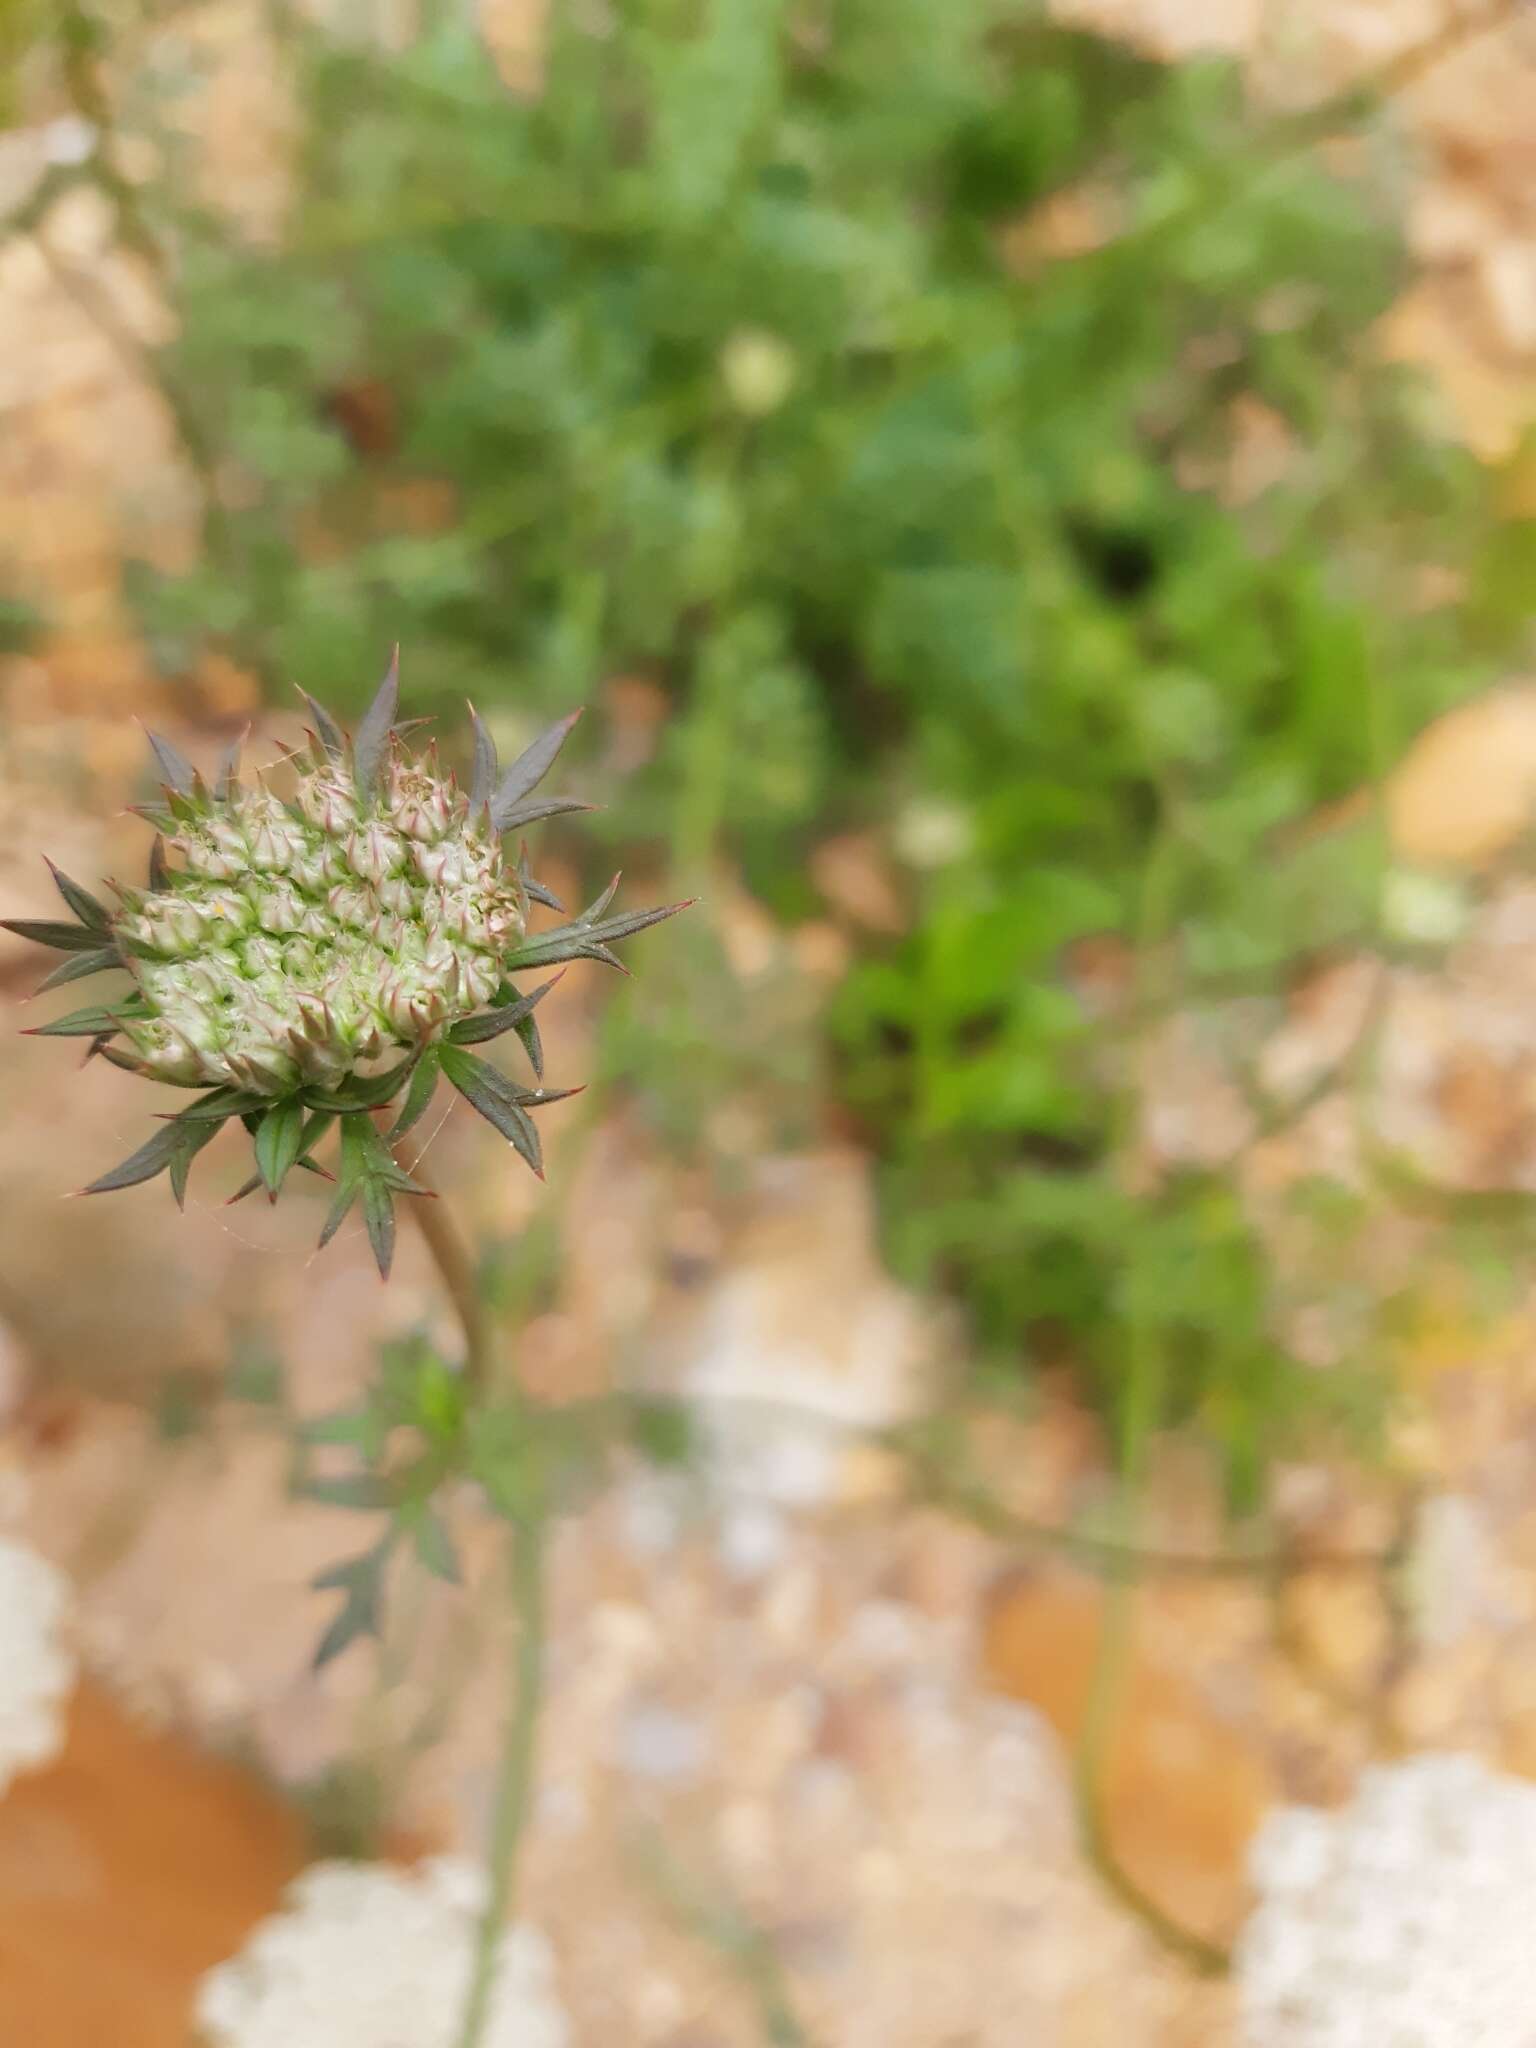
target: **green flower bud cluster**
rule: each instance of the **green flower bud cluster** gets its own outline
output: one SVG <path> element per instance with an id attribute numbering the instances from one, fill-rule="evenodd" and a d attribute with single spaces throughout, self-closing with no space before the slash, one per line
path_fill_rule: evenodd
<path id="1" fill-rule="evenodd" d="M 368 1060 L 426 1044 L 490 1000 L 502 981 L 502 961 L 526 929 L 526 897 L 483 805 L 477 816 L 453 780 L 395 754 L 388 762 L 377 805 L 362 801 L 346 765 L 327 759 L 305 762 L 293 804 L 231 781 L 215 796 L 188 797 L 169 843 L 182 862 L 157 890 L 129 898 L 114 925 L 150 1014 L 126 1026 L 126 1038 L 152 1075 L 175 1083 L 227 1085 L 280 1096 L 307 1081 L 334 1084 Z"/>
<path id="2" fill-rule="evenodd" d="M 616 883 L 575 920 L 530 934 L 530 905 L 561 906 L 503 846 L 504 834 L 583 804 L 530 795 L 558 756 L 575 716 L 551 726 L 502 774 L 489 733 L 474 713 L 474 772 L 468 790 L 439 768 L 434 751 L 412 758 L 396 728 L 398 669 L 394 662 L 353 739 L 311 698 L 315 729 L 305 750 L 291 756 L 292 797 L 241 780 L 235 748 L 211 787 L 171 745 L 151 734 L 164 800 L 145 813 L 157 829 L 145 890 L 118 887 L 115 909 L 54 869 L 71 920 L 1 920 L 9 929 L 67 955 L 43 988 L 116 969 L 132 979 L 125 996 L 37 1026 L 39 1035 L 89 1038 L 90 1051 L 145 1077 L 203 1093 L 126 1161 L 82 1192 L 109 1192 L 167 1172 L 179 1203 L 193 1158 L 225 1122 L 237 1118 L 252 1136 L 257 1171 L 233 1199 L 263 1188 L 274 1199 L 290 1171 L 299 1167 L 340 1182 L 322 1244 L 360 1199 L 380 1268 L 387 1273 L 394 1241 L 393 1195 L 420 1192 L 389 1149 L 424 1113 L 445 1078 L 540 1172 L 541 1147 L 528 1111 L 569 1092 L 522 1087 L 470 1048 L 514 1031 L 539 1081 L 544 1061 L 534 1010 L 552 982 L 522 993 L 517 972 L 582 958 L 618 965 L 610 945 L 686 906 L 608 915 Z M 340 1126 L 339 1170 L 333 1176 L 313 1156 L 334 1123 Z M 400 1096 L 401 1109 L 386 1132 L 375 1119 Z"/>

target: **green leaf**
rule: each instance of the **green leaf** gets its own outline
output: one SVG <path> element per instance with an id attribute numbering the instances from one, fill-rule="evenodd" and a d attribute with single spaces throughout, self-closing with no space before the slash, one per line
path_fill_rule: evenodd
<path id="1" fill-rule="evenodd" d="M 456 1549 L 447 1529 L 439 1517 L 423 1505 L 410 1520 L 411 1535 L 418 1558 L 427 1571 L 445 1582 L 456 1585 L 462 1583 L 462 1574 Z"/>
<path id="2" fill-rule="evenodd" d="M 268 1191 L 275 1199 L 288 1173 L 300 1157 L 305 1135 L 305 1112 L 303 1106 L 295 1096 L 277 1104 L 265 1113 L 255 1131 L 254 1151 L 257 1168 Z"/>
<path id="3" fill-rule="evenodd" d="M 27 940 L 61 951 L 82 952 L 98 950 L 102 944 L 99 931 L 63 921 L 19 919 L 0 919 L 0 926 Z"/>
<path id="4" fill-rule="evenodd" d="M 492 825 L 498 831 L 507 830 L 518 805 L 548 772 L 582 714 L 579 708 L 545 730 L 509 768 L 491 802 Z"/>
<path id="5" fill-rule="evenodd" d="M 508 1004 L 460 1021 L 451 1028 L 448 1035 L 453 1044 L 464 1046 L 487 1042 L 518 1026 L 530 1017 L 536 1006 L 562 977 L 556 975 L 536 989 Z M 535 1073 L 540 1072 L 536 1062 Z"/>
<path id="6" fill-rule="evenodd" d="M 378 1425 L 373 1410 L 366 1408 L 354 1408 L 300 1420 L 297 1425 L 297 1435 L 304 1444 L 318 1446 L 335 1445 L 366 1449 L 375 1441 Z"/>
<path id="7" fill-rule="evenodd" d="M 442 1070 L 458 1092 L 512 1144 L 539 1178 L 543 1178 L 542 1153 L 539 1135 L 519 1099 L 521 1093 L 490 1063 L 454 1045 L 444 1045 L 441 1049 Z"/>
<path id="8" fill-rule="evenodd" d="M 321 1638 L 314 1656 L 314 1668 L 319 1671 L 361 1636 L 376 1636 L 380 1633 L 384 1571 L 389 1554 L 390 1536 L 376 1547 L 354 1559 L 320 1573 L 312 1582 L 316 1590 L 341 1590 L 345 1596 L 342 1607 Z"/>
<path id="9" fill-rule="evenodd" d="M 110 915 L 105 906 L 94 896 L 61 871 L 51 860 L 44 856 L 53 879 L 69 908 L 82 923 L 99 933 L 104 933 L 109 929 Z"/>
<path id="10" fill-rule="evenodd" d="M 388 1135 L 388 1142 L 394 1143 L 407 1133 L 425 1114 L 434 1096 L 440 1075 L 440 1063 L 437 1047 L 427 1047 L 411 1075 L 404 1102 L 399 1115 Z"/>
<path id="11" fill-rule="evenodd" d="M 395 1503 L 395 1492 L 389 1482 L 379 1474 L 355 1473 L 342 1475 L 305 1477 L 296 1484 L 294 1491 L 297 1497 L 320 1504 L 355 1511 L 378 1511 L 390 1509 Z"/>
<path id="12" fill-rule="evenodd" d="M 72 955 L 52 971 L 39 986 L 36 993 L 41 994 L 52 989 L 109 969 L 123 969 L 123 961 L 115 946 L 109 945 L 88 953 L 83 952 Z"/>
<path id="13" fill-rule="evenodd" d="M 146 728 L 146 737 L 160 772 L 162 782 L 179 795 L 190 796 L 195 786 L 196 776 L 192 766 L 173 744 Z"/>
<path id="14" fill-rule="evenodd" d="M 360 794 L 370 796 L 374 793 L 398 710 L 399 692 L 399 649 L 396 645 L 382 682 L 358 729 L 353 750 L 354 777 Z"/>

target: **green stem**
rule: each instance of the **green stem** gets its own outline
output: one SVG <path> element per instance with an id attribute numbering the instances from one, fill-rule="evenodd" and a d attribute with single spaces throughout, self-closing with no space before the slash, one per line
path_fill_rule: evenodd
<path id="1" fill-rule="evenodd" d="M 476 1939 L 469 1989 L 457 2039 L 457 2048 L 480 2048 L 489 2016 L 509 1912 L 514 1898 L 519 1855 L 532 1803 L 546 1631 L 545 1520 L 542 1506 L 536 1506 L 515 1526 L 511 1564 L 513 1602 L 518 1624 L 513 1676 L 515 1690 L 506 1723 L 489 1851 L 489 1888 Z"/>
<path id="2" fill-rule="evenodd" d="M 513 1525 L 510 1579 L 516 1634 L 512 1675 L 513 1693 L 506 1720 L 488 1854 L 488 1890 L 473 1949 L 470 1980 L 456 2048 L 480 2048 L 490 2013 L 509 1913 L 514 1899 L 519 1856 L 532 1803 L 547 1627 L 545 1562 L 547 1515 L 545 1492 L 536 1477 L 525 1505 Z M 465 1341 L 464 1380 L 471 1402 L 484 1402 L 494 1392 L 526 1413 L 528 1405 L 514 1374 L 498 1387 L 494 1330 L 481 1297 L 471 1255 L 444 1201 L 422 1198 L 409 1205 L 461 1322 Z M 427 1186 L 418 1164 L 409 1169 L 419 1186 Z"/>

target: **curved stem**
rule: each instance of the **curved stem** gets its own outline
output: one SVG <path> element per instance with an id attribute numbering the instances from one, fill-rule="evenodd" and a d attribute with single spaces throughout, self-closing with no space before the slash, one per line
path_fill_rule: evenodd
<path id="1" fill-rule="evenodd" d="M 447 1204 L 439 1198 L 411 1200 L 409 1207 L 436 1266 L 462 1328 L 465 1345 L 463 1368 L 466 1387 L 475 1397 L 488 1393 L 494 1374 L 494 1341 L 477 1282 L 474 1260 Z M 436 1192 L 418 1164 L 408 1168 L 414 1181 L 431 1198 Z M 397 1163 L 407 1165 L 396 1150 Z"/>
<path id="2" fill-rule="evenodd" d="M 537 1504 L 514 1528 L 511 1567 L 513 1601 L 518 1623 L 513 1672 L 514 1694 L 507 1718 L 488 1856 L 489 1887 L 477 1935 L 469 1988 L 456 2048 L 480 2048 L 489 2016 L 509 1913 L 514 1898 L 519 1854 L 532 1802 L 546 1630 L 544 1553 L 546 1528 L 542 1504 Z"/>

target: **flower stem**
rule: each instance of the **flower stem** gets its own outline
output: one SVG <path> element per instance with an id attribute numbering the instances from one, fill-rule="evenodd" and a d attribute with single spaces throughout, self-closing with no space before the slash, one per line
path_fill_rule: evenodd
<path id="1" fill-rule="evenodd" d="M 408 1168 L 417 1185 L 427 1192 L 425 1197 L 411 1200 L 409 1206 L 461 1325 L 465 1344 L 463 1370 L 466 1386 L 477 1399 L 489 1392 L 494 1374 L 494 1346 L 491 1328 L 477 1282 L 474 1260 L 447 1204 L 439 1198 L 418 1164 Z"/>
<path id="2" fill-rule="evenodd" d="M 516 1634 L 512 1674 L 513 1692 L 506 1719 L 488 1855 L 488 1889 L 474 1944 L 470 1981 L 455 2048 L 480 2048 L 489 2018 L 509 1912 L 514 1898 L 519 1855 L 532 1802 L 547 1623 L 545 1569 L 547 1513 L 544 1489 L 536 1472 L 520 1512 L 513 1521 L 510 1575 Z M 483 1402 L 492 1393 L 496 1376 L 494 1333 L 477 1285 L 473 1259 L 449 1209 L 441 1199 L 413 1200 L 411 1209 L 461 1323 L 465 1340 L 464 1381 L 471 1402 Z M 504 1396 L 520 1407 L 528 1405 L 515 1377 L 509 1374 Z M 418 1164 L 409 1169 L 418 1186 L 429 1187 Z"/>
<path id="3" fill-rule="evenodd" d="M 519 1853 L 532 1801 L 546 1629 L 545 1598 L 545 1520 L 542 1505 L 537 1505 L 514 1527 L 511 1566 L 513 1602 L 518 1624 L 513 1670 L 514 1694 L 508 1714 L 499 1772 L 489 1854 L 489 1886 L 475 1945 L 471 1978 L 456 2048 L 480 2048 L 489 2015 L 509 1911 L 514 1897 Z"/>

